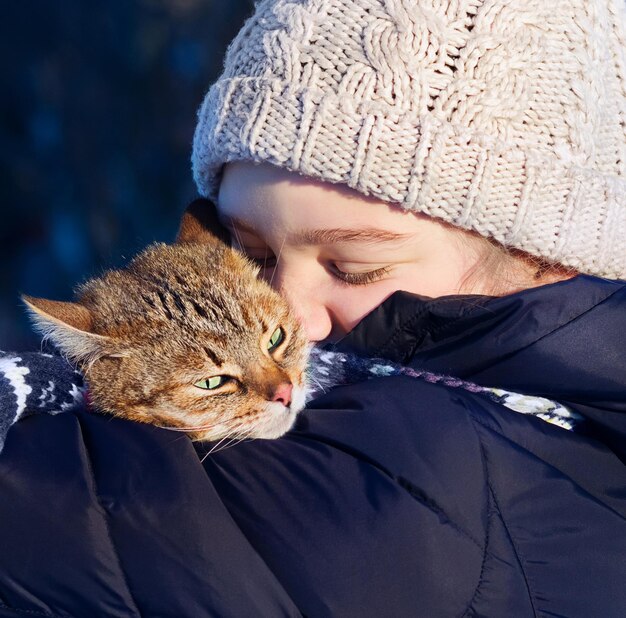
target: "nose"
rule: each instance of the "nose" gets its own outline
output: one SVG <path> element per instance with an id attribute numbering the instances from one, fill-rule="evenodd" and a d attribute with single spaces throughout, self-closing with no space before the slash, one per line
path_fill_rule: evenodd
<path id="1" fill-rule="evenodd" d="M 289 406 L 291 402 L 291 398 L 292 392 L 293 387 L 291 383 L 282 383 L 277 386 L 272 397 L 272 401 L 281 403 L 285 406 Z"/>
<path id="2" fill-rule="evenodd" d="M 329 337 L 333 329 L 333 324 L 330 314 L 325 306 L 319 303 L 313 302 L 308 302 L 304 299 L 302 299 L 294 309 L 297 317 L 305 332 L 308 341 L 312 343 L 322 341 Z"/>
<path id="3" fill-rule="evenodd" d="M 309 342 L 321 341 L 329 337 L 333 329 L 333 319 L 327 303 L 319 288 L 307 280 L 306 273 L 302 273 L 302 276 L 286 276 L 285 269 L 279 267 L 275 273 L 273 284 L 286 298 L 304 330 Z"/>

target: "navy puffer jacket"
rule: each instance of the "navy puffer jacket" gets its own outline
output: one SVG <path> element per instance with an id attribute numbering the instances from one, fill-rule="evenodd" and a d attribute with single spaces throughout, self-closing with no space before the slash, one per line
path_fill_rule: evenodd
<path id="1" fill-rule="evenodd" d="M 207 457 L 186 438 L 168 431 L 83 412 L 25 418 L 12 428 L 0 460 L 0 617 L 149 617 L 170 618 L 306 616 L 310 618 L 505 617 L 624 618 L 626 610 L 626 284 L 583 276 L 502 298 L 474 297 L 423 298 L 399 291 L 363 321 L 339 346 L 483 384 L 558 400 L 586 418 L 574 433 L 510 410 L 479 393 L 404 377 L 387 377 L 337 389 L 316 400 L 302 416 L 296 429 L 280 440 L 247 442 Z"/>

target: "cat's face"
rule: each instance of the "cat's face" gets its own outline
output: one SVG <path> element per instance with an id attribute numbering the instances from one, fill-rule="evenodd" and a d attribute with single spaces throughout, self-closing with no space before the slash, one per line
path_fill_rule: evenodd
<path id="1" fill-rule="evenodd" d="M 94 401 L 101 400 L 137 419 L 188 431 L 194 439 L 215 440 L 226 436 L 276 438 L 287 431 L 304 405 L 304 372 L 307 358 L 305 338 L 285 301 L 255 276 L 254 270 L 238 256 L 228 251 L 215 256 L 206 245 L 184 246 L 185 258 L 176 265 L 188 284 L 194 276 L 197 280 L 186 287 L 177 282 L 175 288 L 161 282 L 158 291 L 144 289 L 133 298 L 133 310 L 144 315 L 145 319 L 135 321 L 125 354 L 94 363 L 87 374 Z M 167 251 L 161 257 L 167 260 L 170 272 L 183 250 L 160 247 L 155 252 Z M 213 276 L 206 272 L 202 284 L 199 271 L 187 260 L 194 252 L 192 263 L 220 271 Z"/>
<path id="2" fill-rule="evenodd" d="M 217 242 L 187 242 L 174 245 L 155 244 L 147 248 L 126 267 L 89 281 L 79 289 L 78 303 L 60 303 L 27 298 L 40 326 L 84 369 L 94 407 L 131 419 L 177 429 L 199 440 L 216 440 L 226 437 L 277 438 L 291 427 L 304 402 L 307 341 L 287 303 L 263 281 L 258 279 L 255 267 L 235 251 Z"/>

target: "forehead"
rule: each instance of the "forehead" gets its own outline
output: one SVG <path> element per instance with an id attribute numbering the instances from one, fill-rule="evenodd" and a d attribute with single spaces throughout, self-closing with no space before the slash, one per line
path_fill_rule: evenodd
<path id="1" fill-rule="evenodd" d="M 160 351 L 164 355 L 177 357 L 189 355 L 206 356 L 206 347 L 216 352 L 225 350 L 235 355 L 240 343 L 254 350 L 280 325 L 288 331 L 296 327 L 285 302 L 278 297 L 252 293 L 245 299 L 234 299 L 226 305 L 202 302 L 195 305 L 202 310 L 199 314 L 193 312 L 189 306 L 186 312 L 173 312 L 171 319 L 159 314 L 158 319 L 148 320 L 134 324 L 130 336 L 144 348 Z"/>
<path id="2" fill-rule="evenodd" d="M 344 185 L 337 185 L 302 176 L 294 172 L 263 163 L 235 162 L 225 166 L 218 199 L 218 208 L 224 220 L 237 219 L 247 223 L 260 233 L 266 234 L 277 227 L 286 232 L 298 232 L 304 229 L 339 228 L 377 228 L 395 231 L 406 227 L 407 220 L 414 220 L 415 216 L 387 203 L 363 195 Z"/>

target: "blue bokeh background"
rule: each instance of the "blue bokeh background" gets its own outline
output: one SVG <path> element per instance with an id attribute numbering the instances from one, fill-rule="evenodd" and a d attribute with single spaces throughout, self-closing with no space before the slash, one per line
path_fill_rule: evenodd
<path id="1" fill-rule="evenodd" d="M 208 87 L 219 73 L 228 43 L 252 11 L 253 0 L 56 0 L 5 3 L 0 28 L 0 80 L 2 95 L 0 121 L 0 182 L 2 217 L 0 225 L 0 350 L 18 350 L 38 348 L 39 337 L 30 327 L 19 298 L 19 293 L 70 301 L 75 284 L 121 264 L 152 240 L 172 241 L 183 207 L 196 195 L 190 172 L 191 144 L 197 110 Z"/>

